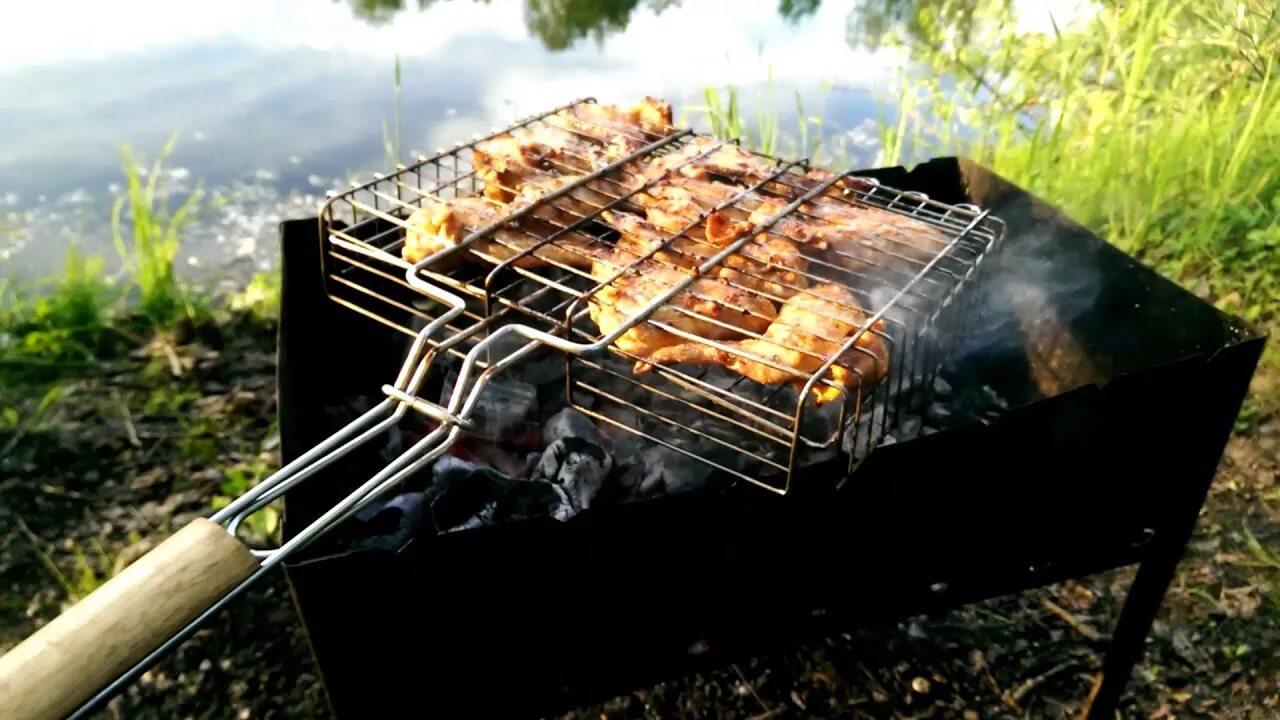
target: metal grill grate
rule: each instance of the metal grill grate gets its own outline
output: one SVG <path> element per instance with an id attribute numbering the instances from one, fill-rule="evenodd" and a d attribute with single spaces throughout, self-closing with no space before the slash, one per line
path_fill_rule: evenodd
<path id="1" fill-rule="evenodd" d="M 321 213 L 328 294 L 337 302 L 418 339 L 416 361 L 428 367 L 444 352 L 471 361 L 480 372 L 446 409 L 399 385 L 387 393 L 440 420 L 466 427 L 466 402 L 495 370 L 492 356 L 474 349 L 499 327 L 516 323 L 536 331 L 510 334 L 532 342 L 500 363 L 507 366 L 542 343 L 565 351 L 568 400 L 578 410 L 778 492 L 786 492 L 795 468 L 843 451 L 855 465 L 890 433 L 901 410 L 924 399 L 949 348 L 973 320 L 972 296 L 983 260 L 1003 239 L 1003 224 L 977 207 L 948 205 L 860 178 L 747 152 L 735 144 L 648 119 L 613 122 L 615 108 L 583 100 L 532 117 L 331 197 Z"/>

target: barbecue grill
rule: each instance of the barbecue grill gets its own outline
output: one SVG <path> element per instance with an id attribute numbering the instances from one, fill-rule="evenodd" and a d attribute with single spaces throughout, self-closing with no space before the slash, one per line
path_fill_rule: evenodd
<path id="1" fill-rule="evenodd" d="M 816 633 L 950 606 L 1134 562 L 1142 563 L 1109 650 L 1093 717 L 1113 708 L 1185 545 L 1266 338 L 1148 270 L 1024 191 L 965 159 L 943 158 L 915 167 L 836 173 L 761 156 L 689 130 L 643 124 L 598 156 L 552 146 L 524 161 L 560 181 L 526 199 L 480 145 L 592 114 L 589 99 L 550 111 L 337 194 L 312 218 L 282 224 L 284 289 L 279 347 L 280 424 L 286 468 L 211 518 L 233 532 L 244 516 L 281 497 L 286 504 L 282 550 L 247 553 L 210 523 L 198 523 L 112 580 L 121 604 L 188 551 L 219 557 L 218 579 L 186 608 L 166 607 L 136 653 L 112 651 L 114 679 L 80 713 L 100 703 L 264 571 L 283 563 L 337 715 L 541 716 Z M 709 169 L 732 192 L 699 205 L 646 246 L 618 215 L 644 212 L 647 198 Z M 866 220 L 858 246 L 796 234 L 823 223 L 823 212 Z M 79 624 L 116 614 L 104 599 L 68 613 L 42 637 L 66 637 Z M 508 205 L 476 222 L 453 211 L 492 193 Z M 58 654 L 28 643 L 33 673 L 50 676 Z M 604 129 L 575 121 L 568 128 L 589 145 Z M 0 687 L 19 674 L 0 666 Z M 792 248 L 762 259 L 760 247 Z"/>
<path id="2" fill-rule="evenodd" d="M 284 565 L 337 716 L 535 717 L 560 712 L 767 651 L 869 624 L 887 622 L 1132 564 L 1140 566 L 1110 643 L 1090 718 L 1110 718 L 1185 547 L 1264 344 L 1266 336 L 1157 275 L 1026 191 L 966 158 L 938 158 L 912 168 L 892 167 L 858 171 L 892 187 L 947 203 L 980 206 L 1008 229 L 1004 250 L 985 267 L 987 291 L 969 301 L 984 321 L 958 337 L 942 372 L 956 396 L 965 388 L 994 387 L 1008 407 L 933 434 L 880 446 L 851 474 L 842 456 L 796 468 L 792 492 L 778 498 L 720 469 L 730 481 L 711 490 L 594 507 L 565 522 L 535 519 L 448 533 L 424 529 L 399 550 L 319 548 Z M 291 459 L 327 435 L 345 420 L 325 413 L 345 397 L 378 394 L 374 357 L 388 373 L 402 360 L 398 335 L 332 302 L 335 244 L 324 243 L 311 219 L 282 225 L 284 280 L 280 351 L 281 450 Z M 363 467 L 335 468 L 286 497 L 284 533 L 292 537 L 379 465 L 372 452 Z"/>

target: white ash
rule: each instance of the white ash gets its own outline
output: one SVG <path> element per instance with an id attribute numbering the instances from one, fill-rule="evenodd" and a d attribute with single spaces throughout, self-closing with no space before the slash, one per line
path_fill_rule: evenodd
<path id="1" fill-rule="evenodd" d="M 589 508 L 602 487 L 613 466 L 612 458 L 604 448 L 586 439 L 578 437 L 563 437 L 553 441 L 545 450 L 539 463 L 532 473 L 531 480 L 549 482 L 563 489 L 572 507 L 577 510 Z"/>
<path id="2" fill-rule="evenodd" d="M 566 407 L 543 424 L 543 441 L 548 444 L 530 478 L 550 482 L 564 490 L 572 507 L 579 510 L 590 507 L 613 468 L 613 459 L 609 451 L 609 444 L 591 419 L 574 409 Z"/>

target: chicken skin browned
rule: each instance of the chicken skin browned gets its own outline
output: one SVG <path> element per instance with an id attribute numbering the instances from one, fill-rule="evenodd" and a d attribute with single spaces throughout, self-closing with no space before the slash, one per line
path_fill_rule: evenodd
<path id="1" fill-rule="evenodd" d="M 416 262 L 446 248 L 458 246 L 468 235 L 504 219 L 511 210 L 485 197 L 468 196 L 447 200 L 429 200 L 409 217 L 402 256 L 410 262 Z M 586 251 L 592 240 L 586 236 L 573 232 L 560 234 L 553 242 L 544 244 L 515 262 L 518 267 L 527 268 L 556 264 L 585 269 L 591 267 L 595 259 Z M 504 226 L 495 230 L 487 237 L 476 241 L 470 247 L 471 252 L 490 257 L 499 262 L 510 259 L 540 242 L 541 238 L 549 236 L 549 232 L 532 233 Z M 451 267 L 461 258 L 458 254 L 443 260 L 436 270 Z"/>
<path id="2" fill-rule="evenodd" d="M 605 147 L 563 129 L 543 124 L 535 124 L 530 126 L 517 128 L 506 134 L 476 144 L 471 155 L 477 176 L 484 182 L 484 195 L 500 202 L 507 202 L 517 194 L 527 178 L 550 173 L 586 173 L 609 162 L 610 147 Z"/>
<path id="3" fill-rule="evenodd" d="M 585 103 L 561 110 L 545 119 L 548 124 L 597 140 L 604 144 L 620 143 L 619 147 L 630 147 L 629 152 L 633 152 L 655 140 L 674 133 L 677 129 L 673 126 L 670 103 L 647 96 L 636 102 L 624 105 L 604 105 L 593 103 Z"/>
<path id="4" fill-rule="evenodd" d="M 816 242 L 829 248 L 834 259 L 841 264 L 852 269 L 866 268 L 867 264 L 880 265 L 893 262 L 895 256 L 919 263 L 927 262 L 946 246 L 946 238 L 940 230 L 916 219 L 870 206 L 836 202 L 803 203 L 797 213 L 783 217 L 773 227 L 778 233 L 802 243 Z M 760 204 L 750 216 L 750 222 L 762 222 L 785 206 L 785 201 L 773 199 Z"/>
<path id="5" fill-rule="evenodd" d="M 757 296 L 715 279 L 699 278 L 654 312 L 649 319 L 704 338 L 727 339 L 764 331 L 777 314 L 773 304 Z M 597 259 L 591 270 L 592 277 L 605 284 L 588 299 L 590 316 L 603 335 L 607 336 L 634 318 L 650 302 L 692 275 L 691 271 L 666 265 L 650 260 L 642 260 L 638 266 L 615 278 L 616 274 L 639 257 L 622 250 L 608 252 L 596 250 Z M 683 343 L 686 339 L 645 321 L 629 329 L 614 341 L 614 346 L 625 352 L 643 358 L 662 348 Z"/>
<path id="6" fill-rule="evenodd" d="M 797 293 L 784 303 L 775 321 L 768 326 L 762 337 L 722 343 L 727 349 L 694 342 L 668 346 L 653 352 L 644 363 L 637 363 L 636 372 L 648 372 L 653 364 L 720 365 L 759 383 L 772 385 L 791 382 L 799 391 L 807 381 L 865 322 L 868 316 L 859 306 L 851 292 L 837 285 L 821 284 Z M 883 332 L 885 323 L 878 319 L 829 370 L 829 377 L 845 389 L 878 383 L 887 373 L 889 360 L 886 342 L 876 331 Z M 830 402 L 842 394 L 840 389 L 818 382 L 811 388 L 818 405 Z"/>
<path id="7" fill-rule="evenodd" d="M 657 138 L 651 139 L 644 134 L 664 136 L 673 132 L 670 105 L 654 98 L 645 98 L 638 102 L 623 106 L 584 104 L 575 106 L 476 145 L 471 156 L 477 175 L 484 183 L 484 195 L 502 202 L 512 200 L 528 177 L 546 173 L 585 174 L 619 160 L 639 150 Z"/>
<path id="8" fill-rule="evenodd" d="M 769 239 L 748 242 L 737 252 L 723 259 L 707 276 L 721 278 L 737 287 L 754 290 L 774 299 L 784 299 L 809 283 L 804 274 L 809 262 L 791 243 L 782 248 L 769 247 Z M 695 268 L 722 250 L 723 246 L 695 237 L 696 229 L 680 234 L 679 230 L 686 224 L 681 221 L 658 226 L 640 217 L 626 213 L 606 212 L 601 217 L 622 234 L 617 242 L 618 246 L 641 256 L 655 250 L 653 258 L 663 263 L 686 268 Z M 717 216 L 708 219 L 713 222 Z"/>

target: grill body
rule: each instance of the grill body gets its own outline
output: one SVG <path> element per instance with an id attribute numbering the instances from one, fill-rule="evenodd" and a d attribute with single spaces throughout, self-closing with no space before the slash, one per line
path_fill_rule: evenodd
<path id="1" fill-rule="evenodd" d="M 988 272 L 1021 286 L 1027 301 L 1016 308 L 998 294 L 986 298 L 999 338 L 977 336 L 954 360 L 953 374 L 997 389 L 1012 405 L 1002 418 L 879 448 L 840 487 L 800 482 L 802 489 L 779 497 L 739 484 L 714 494 L 690 494 L 591 509 L 564 523 L 529 521 L 417 539 L 398 553 L 305 554 L 285 566 L 334 708 L 339 717 L 535 717 L 574 707 L 781 644 L 994 596 L 1138 562 L 1141 566 L 1107 656 L 1094 716 L 1102 717 L 1127 678 L 1190 534 L 1266 339 L 1144 267 L 1025 191 L 967 160 L 943 157 L 912 169 L 886 168 L 868 172 L 887 184 L 953 203 L 974 203 L 990 210 L 1008 226 L 1005 254 Z M 315 220 L 283 224 L 284 286 L 280 344 L 280 420 L 286 461 L 334 430 L 321 409 L 344 392 L 374 393 L 403 357 L 398 339 L 326 299 L 319 268 L 324 250 Z M 286 496 L 286 537 L 367 476 L 338 467 Z M 1083 268 L 1097 281 L 1089 291 L 1060 279 Z M 835 460 L 803 470 L 816 476 L 847 472 L 847 464 Z M 701 641 L 710 652 L 688 652 Z"/>

